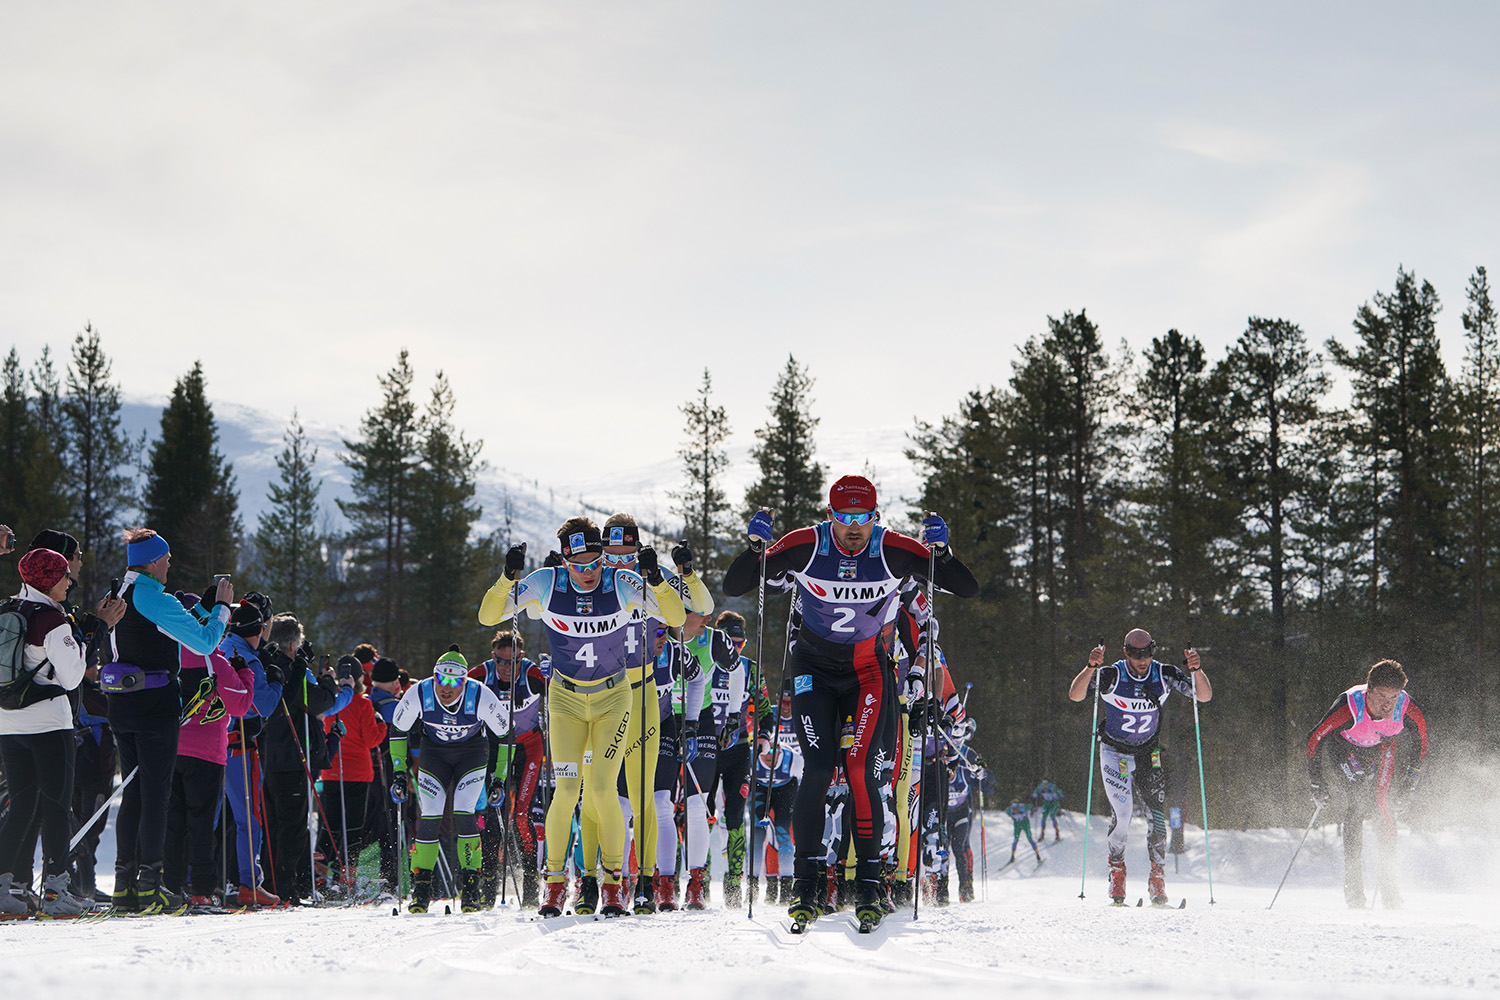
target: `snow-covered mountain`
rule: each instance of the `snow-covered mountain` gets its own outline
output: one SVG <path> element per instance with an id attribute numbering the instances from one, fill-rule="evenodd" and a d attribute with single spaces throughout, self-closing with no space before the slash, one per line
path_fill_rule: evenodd
<path id="1" fill-rule="evenodd" d="M 482 508 L 480 531 L 500 530 L 502 536 L 538 543 L 552 537 L 560 521 L 582 510 L 599 520 L 618 510 L 632 511 L 642 523 L 670 535 L 677 531 L 681 520 L 673 515 L 671 491 L 681 488 L 683 474 L 675 440 L 663 440 L 657 449 L 642 449 L 643 463 L 623 473 L 549 482 L 526 471 L 490 464 L 479 478 L 478 499 Z M 834 476 L 857 471 L 875 480 L 890 520 L 899 524 L 921 483 L 904 453 L 910 424 L 870 428 L 854 433 L 826 432 L 818 436 L 819 458 Z M 282 449 L 287 418 L 234 403 L 214 402 L 222 454 L 232 463 L 240 491 L 240 508 L 246 531 L 252 530 L 261 511 L 267 506 L 269 486 L 277 478 L 275 459 Z M 354 428 L 306 422 L 307 439 L 317 448 L 317 468 L 321 481 L 321 506 L 330 530 L 345 526 L 335 500 L 351 498 L 349 470 L 340 462 L 344 436 L 356 433 Z M 127 432 L 157 437 L 164 399 L 126 401 L 121 417 Z M 738 499 L 757 475 L 747 442 L 730 445 L 726 483 L 730 497 Z"/>

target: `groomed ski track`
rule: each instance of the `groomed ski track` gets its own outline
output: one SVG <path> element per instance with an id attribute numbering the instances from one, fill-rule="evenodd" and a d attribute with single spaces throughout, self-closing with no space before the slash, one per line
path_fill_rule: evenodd
<path id="1" fill-rule="evenodd" d="M 1110 907 L 1104 891 L 1102 820 L 1096 820 L 1088 852 L 1095 861 L 1084 900 L 1078 898 L 1080 845 L 1076 815 L 1062 842 L 1047 841 L 1045 866 L 1013 865 L 997 875 L 992 864 L 988 901 L 896 913 L 871 935 L 857 934 L 846 911 L 818 920 L 801 938 L 786 931 L 784 909 L 760 902 L 754 919 L 720 909 L 717 891 L 709 911 L 606 919 L 565 917 L 545 922 L 512 907 L 473 915 L 395 915 L 379 907 L 249 913 L 232 920 L 163 917 L 89 922 L 24 922 L 0 925 L 8 981 L 29 997 L 103 993 L 110 1000 L 223 995 L 350 997 L 522 996 L 656 1000 L 675 991 L 749 1000 L 824 1000 L 910 989 L 923 996 L 987 998 L 1126 995 L 1161 997 L 1442 997 L 1500 994 L 1500 908 L 1493 906 L 1492 870 L 1472 867 L 1495 854 L 1489 842 L 1461 833 L 1403 834 L 1406 904 L 1401 911 L 1345 909 L 1339 879 L 1341 852 L 1333 827 L 1315 832 L 1274 910 L 1265 910 L 1297 835 L 1281 830 L 1214 833 L 1216 903 L 1210 907 L 1198 833 L 1190 830 L 1180 875 L 1167 863 L 1169 893 L 1190 900 L 1186 911 Z M 1144 853 L 1136 836 L 1130 854 L 1132 899 L 1144 886 Z M 991 815 L 990 843 L 1008 856 L 1009 822 Z"/>

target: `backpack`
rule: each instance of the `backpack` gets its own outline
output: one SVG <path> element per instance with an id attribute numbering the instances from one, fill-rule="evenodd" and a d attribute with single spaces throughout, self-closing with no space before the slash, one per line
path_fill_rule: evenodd
<path id="1" fill-rule="evenodd" d="M 26 637 L 32 615 L 44 606 L 12 597 L 0 605 L 0 709 L 15 710 L 67 693 L 58 685 L 33 683 L 38 672 L 51 664 L 45 658 L 32 669 L 25 666 Z"/>

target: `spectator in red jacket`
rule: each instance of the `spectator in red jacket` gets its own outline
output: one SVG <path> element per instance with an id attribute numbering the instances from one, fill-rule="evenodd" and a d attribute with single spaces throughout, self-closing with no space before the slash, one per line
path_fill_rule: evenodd
<path id="1" fill-rule="evenodd" d="M 332 732 L 337 725 L 342 727 L 337 756 L 321 776 L 323 783 L 322 801 L 327 820 L 327 828 L 322 835 L 324 857 L 350 858 L 345 878 L 352 877 L 358 855 L 365 842 L 363 835 L 369 787 L 375 776 L 371 751 L 383 745 L 387 726 L 378 716 L 367 694 L 362 662 L 351 656 L 344 656 L 337 663 L 336 674 L 339 685 L 353 689 L 353 698 L 343 710 L 324 718 L 325 731 Z"/>

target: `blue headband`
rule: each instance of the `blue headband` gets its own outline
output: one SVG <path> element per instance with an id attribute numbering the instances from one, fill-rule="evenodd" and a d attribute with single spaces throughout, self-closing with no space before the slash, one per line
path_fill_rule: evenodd
<path id="1" fill-rule="evenodd" d="M 170 549 L 166 540 L 158 534 L 144 540 L 127 544 L 127 564 L 131 566 L 144 566 L 156 561 L 169 553 Z"/>

